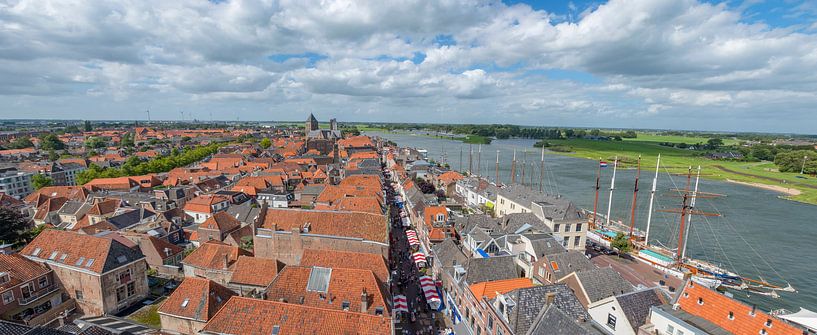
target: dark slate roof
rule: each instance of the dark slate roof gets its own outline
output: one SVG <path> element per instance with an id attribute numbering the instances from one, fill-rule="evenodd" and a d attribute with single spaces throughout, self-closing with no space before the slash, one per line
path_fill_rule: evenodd
<path id="1" fill-rule="evenodd" d="M 532 230 L 538 233 L 548 233 L 553 231 L 550 228 L 546 226 L 542 220 L 532 213 L 528 212 L 529 213 L 516 213 L 505 215 L 501 220 L 502 232 L 508 234 L 517 234 L 526 232 Z"/>
<path id="2" fill-rule="evenodd" d="M 558 267 L 558 271 L 554 271 L 554 273 L 558 279 L 571 273 L 579 271 L 587 271 L 596 269 L 596 266 L 586 258 L 583 252 L 575 251 L 567 251 L 569 252 L 564 252 L 547 255 L 547 264 L 545 265 L 552 267 L 552 263 L 555 262 Z"/>
<path id="3" fill-rule="evenodd" d="M 535 239 L 531 238 L 531 245 L 537 257 L 541 258 L 543 256 L 566 252 L 566 250 L 559 241 L 552 237 L 550 234 L 541 238 Z"/>
<path id="4" fill-rule="evenodd" d="M 569 318 L 562 310 L 551 304 L 551 306 L 544 307 L 535 320 L 533 324 L 525 335 L 600 335 L 604 333 L 594 328 L 591 321 L 581 321 Z"/>
<path id="5" fill-rule="evenodd" d="M 27 333 L 31 328 L 27 326 L 6 321 L 0 319 L 0 334 L 9 335 L 23 335 Z"/>
<path id="6" fill-rule="evenodd" d="M 250 202 L 245 202 L 244 204 L 231 206 L 227 208 L 227 213 L 234 218 L 243 223 L 253 223 L 257 218 L 260 214 L 260 208 L 251 206 Z"/>
<path id="7" fill-rule="evenodd" d="M 143 219 L 155 216 L 156 214 L 149 210 L 142 208 L 138 208 L 138 209 L 130 211 L 108 218 L 107 221 L 119 229 L 123 229 L 129 227 L 138 223 Z"/>
<path id="8" fill-rule="evenodd" d="M 630 292 L 635 288 L 628 282 L 617 272 L 610 267 L 606 267 L 590 270 L 577 272 L 576 275 L 585 291 L 591 303 L 605 298 Z"/>
<path id="9" fill-rule="evenodd" d="M 525 334 L 532 326 L 547 302 L 546 296 L 550 293 L 555 293 L 553 305 L 560 310 L 569 320 L 590 320 L 590 316 L 567 285 L 563 284 L 557 284 L 553 285 L 538 286 L 514 290 L 504 295 L 506 299 L 510 298 L 515 304 L 509 313 L 508 318 L 508 324 L 515 334 Z"/>
<path id="10" fill-rule="evenodd" d="M 138 248 L 136 249 L 132 249 L 114 239 L 111 242 L 108 257 L 106 258 L 104 266 L 101 272 L 101 274 L 122 266 L 123 264 L 130 263 L 145 257 Z"/>
<path id="11" fill-rule="evenodd" d="M 79 210 L 85 203 L 86 202 L 82 201 L 68 200 L 70 201 L 66 201 L 64 205 L 62 206 L 58 212 L 60 214 L 73 214 L 78 212 Z"/>
<path id="12" fill-rule="evenodd" d="M 469 285 L 489 281 L 518 278 L 516 267 L 514 260 L 515 256 L 496 256 L 487 258 L 475 258 L 469 259 L 464 267 L 466 271 L 465 279 Z"/>
<path id="13" fill-rule="evenodd" d="M 546 218 L 556 221 L 577 219 L 580 218 L 578 210 L 572 202 L 559 196 L 552 196 L 518 184 L 514 184 L 503 187 L 498 191 L 500 195 L 524 206 L 528 208 L 532 208 L 532 203 L 535 203 L 543 207 L 543 213 Z"/>
<path id="14" fill-rule="evenodd" d="M 499 226 L 496 219 L 492 218 L 487 215 L 469 215 L 465 217 L 460 217 L 455 219 L 455 225 L 457 230 L 462 234 L 466 234 L 473 230 L 473 229 L 477 227 L 482 228 L 487 228 L 495 230 L 499 230 Z"/>
<path id="15" fill-rule="evenodd" d="M 456 264 L 463 265 L 468 259 L 459 246 L 450 238 L 446 238 L 446 239 L 432 247 L 432 250 L 436 260 L 443 268 L 450 267 Z"/>
<path id="16" fill-rule="evenodd" d="M 616 299 L 621 307 L 623 312 L 626 316 L 631 326 L 636 329 L 644 324 L 650 312 L 650 308 L 653 306 L 659 306 L 664 304 L 666 299 L 656 289 L 652 288 L 623 294 L 616 297 Z"/>

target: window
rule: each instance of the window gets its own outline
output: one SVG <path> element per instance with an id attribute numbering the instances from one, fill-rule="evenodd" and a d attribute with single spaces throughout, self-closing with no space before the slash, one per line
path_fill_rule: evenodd
<path id="1" fill-rule="evenodd" d="M 565 232 L 569 232 L 570 230 L 570 224 L 565 224 L 564 231 Z"/>
<path id="2" fill-rule="evenodd" d="M 608 314 L 607 327 L 608 325 L 611 329 L 615 330 L 616 322 L 616 318 L 614 315 L 610 314 Z"/>
<path id="3" fill-rule="evenodd" d="M 126 292 L 126 288 L 123 284 L 123 286 L 118 287 L 116 291 L 117 302 L 120 302 L 126 299 L 127 297 Z"/>
<path id="4" fill-rule="evenodd" d="M 734 313 L 731 311 L 729 311 L 728 315 L 728 319 L 730 320 L 734 320 Z"/>
<path id="5" fill-rule="evenodd" d="M 540 277 L 544 277 L 545 275 L 544 267 L 539 267 L 538 270 L 538 274 Z"/>
<path id="6" fill-rule="evenodd" d="M 560 224 L 554 224 L 553 232 L 554 230 L 554 232 L 558 232 L 560 228 Z"/>
<path id="7" fill-rule="evenodd" d="M 13 290 L 8 290 L 10 291 L 7 291 L 2 294 L 3 304 L 6 305 L 14 301 L 14 297 Z"/>
<path id="8" fill-rule="evenodd" d="M 0 285 L 3 284 L 4 284 L 10 281 L 10 278 L 8 273 L 3 272 L 1 273 L 0 274 Z"/>
<path id="9" fill-rule="evenodd" d="M 564 237 L 563 240 L 563 245 L 564 247 L 568 247 L 569 239 L 569 237 Z"/>
<path id="10" fill-rule="evenodd" d="M 760 329 L 759 334 L 762 335 L 766 335 L 767 333 L 766 329 Z"/>
<path id="11" fill-rule="evenodd" d="M 50 255 L 48 259 L 51 260 L 57 259 L 56 258 L 58 254 L 58 251 L 53 251 L 51 255 Z"/>
<path id="12" fill-rule="evenodd" d="M 135 295 L 135 282 L 131 282 L 127 284 L 127 296 L 129 297 Z M 220 297 L 216 297 L 219 298 L 220 300 Z"/>
<path id="13" fill-rule="evenodd" d="M 375 310 L 375 315 L 380 316 L 382 316 L 384 312 L 384 311 L 383 307 L 376 307 Z"/>
<path id="14" fill-rule="evenodd" d="M 83 292 L 79 290 L 77 290 L 76 289 L 75 294 L 77 300 L 81 300 L 85 299 L 83 297 Z"/>
<path id="15" fill-rule="evenodd" d="M 699 305 L 703 305 L 704 303 L 703 299 L 700 296 L 697 301 L 697 302 Z"/>
<path id="16" fill-rule="evenodd" d="M 84 261 L 85 261 L 85 257 L 81 257 L 76 261 L 75 266 L 81 266 Z"/>
<path id="17" fill-rule="evenodd" d="M 771 319 L 767 319 L 765 323 L 765 326 L 768 327 L 772 327 L 772 321 Z"/>
<path id="18" fill-rule="evenodd" d="M 63 253 L 60 258 L 59 261 L 62 263 L 64 263 L 68 255 L 65 253 Z"/>
<path id="19" fill-rule="evenodd" d="M 575 236 L 574 239 L 574 246 L 579 246 L 580 244 L 580 242 L 581 236 Z"/>
<path id="20" fill-rule="evenodd" d="M 41 251 L 41 248 L 37 247 L 39 248 L 37 248 L 32 252 L 32 256 L 38 256 Z"/>
<path id="21" fill-rule="evenodd" d="M 43 288 L 47 286 L 48 284 L 48 278 L 44 276 L 40 278 L 39 278 L 38 282 L 39 288 Z"/>
<path id="22" fill-rule="evenodd" d="M 580 223 L 578 224 L 576 224 L 576 225 L 575 231 L 577 232 L 581 232 L 582 230 L 582 226 L 584 226 Z"/>
<path id="23" fill-rule="evenodd" d="M 350 302 L 348 301 L 343 301 L 342 304 L 342 308 L 344 311 L 348 311 L 350 307 Z"/>
<path id="24" fill-rule="evenodd" d="M 674 334 L 674 330 L 675 330 L 673 326 L 674 325 L 668 324 L 667 326 L 666 333 L 672 335 L 670 334 Z"/>
<path id="25" fill-rule="evenodd" d="M 679 329 L 677 333 L 677 335 L 682 335 L 685 333 L 683 331 Z"/>
<path id="26" fill-rule="evenodd" d="M 120 284 L 124 284 L 130 282 L 131 280 L 131 274 L 132 270 L 130 269 L 126 269 L 126 270 L 120 273 L 118 277 L 119 282 Z"/>

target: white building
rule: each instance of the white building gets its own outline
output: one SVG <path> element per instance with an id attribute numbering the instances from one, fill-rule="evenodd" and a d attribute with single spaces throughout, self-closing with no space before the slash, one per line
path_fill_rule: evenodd
<path id="1" fill-rule="evenodd" d="M 0 192 L 4 193 L 17 199 L 21 199 L 34 191 L 31 182 L 32 174 L 30 173 L 19 171 L 15 168 L 7 168 L 5 169 L 0 169 Z"/>

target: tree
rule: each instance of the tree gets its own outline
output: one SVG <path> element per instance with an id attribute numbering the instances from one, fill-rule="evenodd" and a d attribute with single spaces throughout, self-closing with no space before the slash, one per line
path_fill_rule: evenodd
<path id="1" fill-rule="evenodd" d="M 41 149 L 46 150 L 62 150 L 65 148 L 65 144 L 54 134 L 50 133 L 45 135 L 40 138 L 41 142 Z"/>
<path id="2" fill-rule="evenodd" d="M 6 207 L 0 207 L 0 243 L 7 243 L 16 244 L 24 243 L 27 237 L 27 231 L 29 226 L 28 219 L 19 212 L 13 209 Z"/>
<path id="3" fill-rule="evenodd" d="M 627 235 L 621 232 L 619 232 L 613 240 L 611 246 L 619 251 L 619 254 L 627 253 L 632 250 L 632 246 Z"/>
<path id="4" fill-rule="evenodd" d="M 723 144 L 723 140 L 719 138 L 710 138 L 707 142 L 706 147 L 709 149 L 716 149 L 722 146 Z"/>
<path id="5" fill-rule="evenodd" d="M 64 133 L 78 133 L 80 132 L 79 127 L 75 125 L 70 125 L 72 126 L 67 126 L 64 131 L 66 132 Z"/>
<path id="6" fill-rule="evenodd" d="M 32 186 L 37 190 L 47 186 L 51 186 L 53 184 L 53 180 L 49 177 L 39 173 L 32 176 Z"/>
<path id="7" fill-rule="evenodd" d="M 49 150 L 48 153 L 48 157 L 49 161 L 53 161 L 52 162 L 57 160 L 61 157 L 60 156 L 55 150 Z"/>
<path id="8" fill-rule="evenodd" d="M 33 142 L 27 137 L 18 137 L 7 146 L 11 149 L 18 149 L 29 148 L 34 146 Z"/>
<path id="9" fill-rule="evenodd" d="M 121 138 L 120 143 L 120 147 L 123 148 L 134 147 L 134 143 L 133 134 L 129 133 L 125 133 Z"/>
<path id="10" fill-rule="evenodd" d="M 809 174 L 817 173 L 817 152 L 809 150 L 795 150 L 791 151 L 786 151 L 780 152 L 775 156 L 774 163 L 778 166 L 778 170 L 782 172 L 789 172 L 800 173 L 802 168 L 804 173 Z"/>
<path id="11" fill-rule="evenodd" d="M 91 122 L 87 120 L 85 121 L 84 122 L 84 131 L 91 131 L 92 129 Z"/>
<path id="12" fill-rule="evenodd" d="M 264 138 L 260 141 L 259 145 L 264 149 L 266 149 L 270 147 L 271 145 L 272 144 L 270 139 L 268 138 Z"/>
<path id="13" fill-rule="evenodd" d="M 85 147 L 89 149 L 92 149 L 103 148 L 107 146 L 105 141 L 102 138 L 98 137 L 89 137 L 85 142 Z"/>

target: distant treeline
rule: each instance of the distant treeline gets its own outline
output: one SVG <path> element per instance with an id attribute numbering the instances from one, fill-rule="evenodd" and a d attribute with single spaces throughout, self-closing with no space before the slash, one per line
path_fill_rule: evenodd
<path id="1" fill-rule="evenodd" d="M 436 124 L 432 125 L 412 124 L 381 124 L 382 127 L 389 130 L 422 130 L 465 135 L 474 135 L 486 137 L 494 137 L 498 139 L 518 138 L 541 139 L 556 139 L 579 138 L 589 136 L 604 136 L 614 138 L 637 138 L 637 133 L 632 130 L 616 132 L 602 131 L 598 129 L 565 128 L 547 127 L 529 127 L 514 125 L 503 125 L 499 124 L 485 125 L 454 125 Z"/>

